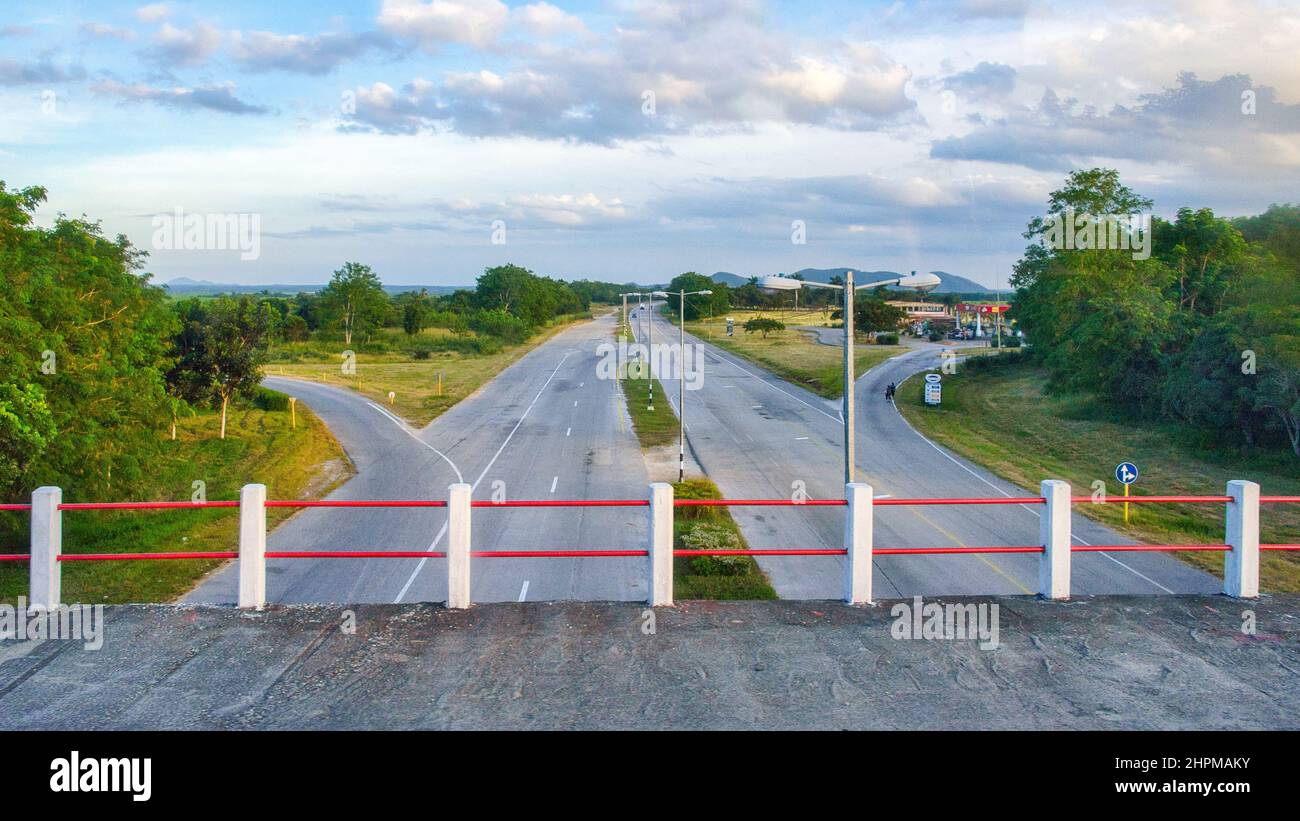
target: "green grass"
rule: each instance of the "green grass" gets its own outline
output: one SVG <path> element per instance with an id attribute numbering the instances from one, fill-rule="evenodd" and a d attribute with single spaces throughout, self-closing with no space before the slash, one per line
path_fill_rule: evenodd
<path id="1" fill-rule="evenodd" d="M 209 412 L 179 420 L 177 442 L 166 441 L 166 457 L 151 465 L 152 488 L 135 501 L 190 500 L 195 480 L 205 481 L 208 500 L 237 499 L 241 485 L 254 482 L 267 484 L 269 498 L 320 498 L 350 476 L 351 465 L 330 431 L 301 403 L 297 409 L 297 429 L 292 429 L 289 412 L 269 412 L 253 408 L 231 408 L 226 440 L 218 439 L 219 415 Z M 227 551 L 237 549 L 237 508 L 163 511 L 64 511 L 64 553 L 192 551 Z M 110 603 L 170 601 L 190 589 L 203 575 L 220 565 L 222 560 L 171 560 L 163 561 L 112 561 L 63 563 L 62 571 L 62 599 L 67 602 Z M 28 593 L 28 563 L 5 563 L 0 568 L 0 599 L 9 602 Z M 0 552 L 26 552 L 28 536 L 27 517 L 5 515 L 0 531 L 15 544 L 0 543 Z M 268 528 L 292 514 L 293 510 L 268 509 Z M 105 501 L 78 497 L 75 488 L 64 488 L 65 501 Z"/>
<path id="2" fill-rule="evenodd" d="M 682 600 L 701 599 L 731 600 L 754 599 L 776 599 L 777 595 L 766 576 L 751 556 L 680 558 L 674 558 L 674 598 Z M 725 549 L 746 549 L 748 545 L 726 507 L 677 507 L 674 512 L 674 549 L 699 549 L 703 545 Z M 716 485 L 709 479 L 690 479 L 674 484 L 674 498 L 695 499 L 715 499 L 723 497 Z"/>
<path id="3" fill-rule="evenodd" d="M 1035 488 L 1043 478 L 1059 478 L 1070 482 L 1077 496 L 1091 495 L 1093 481 L 1102 481 L 1109 498 L 1123 493 L 1112 472 L 1120 461 L 1137 463 L 1142 476 L 1130 491 L 1136 495 L 1222 495 L 1229 479 L 1251 479 L 1268 495 L 1300 495 L 1300 463 L 1289 452 L 1244 456 L 1238 450 L 1176 425 L 1125 420 L 1089 398 L 1047 390 L 1046 374 L 1024 362 L 944 376 L 941 407 L 924 407 L 920 374 L 900 385 L 896 404 L 907 420 L 928 437 L 1022 487 Z M 1081 513 L 1146 543 L 1222 543 L 1224 536 L 1224 505 L 1158 504 L 1130 505 L 1130 524 L 1124 525 L 1122 504 L 1076 504 Z M 1300 555 L 1273 551 L 1261 557 L 1261 588 L 1273 592 L 1300 592 Z M 1300 505 L 1264 505 L 1261 511 L 1261 540 L 1266 543 L 1300 543 Z M 1173 553 L 1182 560 L 1221 576 L 1223 559 L 1219 553 Z"/>
<path id="4" fill-rule="evenodd" d="M 501 371 L 546 340 L 577 322 L 590 319 L 590 315 L 556 321 L 527 342 L 486 353 L 463 350 L 440 350 L 431 352 L 427 359 L 415 359 L 408 349 L 417 344 L 453 339 L 454 335 L 444 329 L 426 329 L 414 340 L 405 338 L 401 332 L 388 331 L 372 340 L 369 347 L 356 339 L 353 346 L 315 341 L 282 345 L 274 351 L 272 361 L 265 369 L 268 375 L 284 375 L 345 387 L 372 398 L 413 424 L 423 426 L 478 389 Z M 341 352 L 350 346 L 356 355 L 354 373 L 344 373 Z"/>
<path id="5" fill-rule="evenodd" d="M 762 312 L 741 310 L 713 318 L 687 322 L 687 331 L 706 341 L 758 365 L 793 383 L 800 385 L 825 398 L 840 398 L 843 393 L 843 352 L 839 347 L 820 344 L 813 333 L 794 329 L 794 325 L 821 326 L 825 321 L 822 312 Z M 855 370 L 858 375 L 888 359 L 906 351 L 904 347 L 871 344 L 865 337 L 860 336 L 855 347 Z M 766 339 L 760 333 L 744 333 L 743 326 L 747 320 L 759 316 L 777 319 L 787 325 L 786 330 L 770 333 Z M 726 337 L 726 315 L 735 319 L 734 337 Z"/>

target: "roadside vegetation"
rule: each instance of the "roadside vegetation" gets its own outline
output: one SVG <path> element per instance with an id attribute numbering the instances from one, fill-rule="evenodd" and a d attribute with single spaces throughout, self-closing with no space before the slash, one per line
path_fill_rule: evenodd
<path id="1" fill-rule="evenodd" d="M 697 337 L 766 369 L 825 398 L 833 399 L 843 396 L 843 353 L 840 347 L 818 343 L 815 331 L 799 330 L 797 326 L 821 326 L 830 321 L 830 311 L 773 312 L 749 310 L 733 310 L 723 314 L 687 322 L 686 330 Z M 859 374 L 905 351 L 897 345 L 875 345 L 867 334 L 858 334 L 855 349 L 855 372 Z M 744 326 L 757 320 L 772 320 L 784 327 L 778 329 L 766 324 L 766 333 L 759 327 L 747 332 Z M 726 337 L 726 320 L 728 316 L 734 319 L 734 336 Z"/>
<path id="2" fill-rule="evenodd" d="M 682 600 L 701 599 L 733 600 L 746 599 L 777 599 L 777 594 L 755 560 L 749 556 L 698 556 L 674 558 L 674 598 Z M 748 545 L 728 509 L 723 507 L 677 507 L 674 512 L 674 548 L 680 550 L 747 549 Z M 709 479 L 690 479 L 674 484 L 674 497 L 681 499 L 719 499 L 723 497 L 716 485 Z"/>
<path id="3" fill-rule="evenodd" d="M 1128 249 L 1064 247 L 1053 239 L 1051 219 L 1034 218 L 1023 235 L 1032 242 L 1015 268 L 1012 315 L 1031 344 L 1025 351 L 967 360 L 954 375 L 944 375 L 942 406 L 924 407 L 920 377 L 907 380 L 898 393 L 898 407 L 911 424 L 927 436 L 1023 487 L 1034 488 L 1043 477 L 1067 479 L 1079 495 L 1090 495 L 1099 480 L 1110 498 L 1123 493 L 1112 472 L 1119 462 L 1133 461 L 1142 473 L 1131 493 L 1221 495 L 1229 479 L 1252 479 L 1269 495 L 1300 495 L 1300 243 L 1300 206 L 1276 205 L 1260 216 L 1223 220 L 1208 209 L 1179 208 L 1174 220 L 1151 219 L 1149 257 Z M 1225 511 L 1222 505 L 1132 505 L 1126 526 L 1121 505 L 1081 505 L 1078 511 L 1147 543 L 1222 543 Z M 1114 170 L 1076 171 L 1047 201 L 1049 218 L 1148 213 L 1153 203 L 1123 185 Z M 1300 543 L 1300 510 L 1294 505 L 1266 505 L 1261 512 L 1262 542 Z M 1272 591 L 1300 591 L 1300 556 L 1278 552 L 1262 556 L 1262 587 Z M 1183 552 L 1176 557 L 1221 576 L 1220 554 Z"/>
<path id="4" fill-rule="evenodd" d="M 1094 482 L 1101 481 L 1109 499 L 1124 492 L 1113 471 L 1122 460 L 1137 463 L 1142 476 L 1129 490 L 1135 495 L 1221 495 L 1228 480 L 1246 478 L 1259 482 L 1265 495 L 1300 495 L 1300 477 L 1289 454 L 1257 452 L 1248 455 L 1196 430 L 1168 421 L 1138 419 L 1087 394 L 1052 390 L 1047 371 L 1014 354 L 959 365 L 957 375 L 943 375 L 942 405 L 928 408 L 923 401 L 923 379 L 918 373 L 899 386 L 896 405 L 910 424 L 927 437 L 1021 487 L 1033 490 L 1043 478 L 1068 480 L 1077 496 L 1092 495 Z M 1130 505 L 1130 524 L 1124 525 L 1122 504 L 1077 504 L 1075 510 L 1140 541 L 1155 544 L 1221 543 L 1224 537 L 1224 505 L 1156 504 Z M 1270 551 L 1261 556 L 1261 589 L 1274 592 L 1300 592 L 1300 555 Z M 1300 505 L 1262 505 L 1261 540 L 1266 543 L 1300 544 Z M 1224 557 L 1217 553 L 1178 552 L 1171 555 L 1221 577 Z"/>
<path id="5" fill-rule="evenodd" d="M 159 441 L 159 454 L 149 462 L 150 485 L 131 498 L 136 501 L 192 501 L 200 492 L 208 500 L 237 499 L 241 485 L 251 482 L 266 483 L 270 499 L 316 499 L 325 495 L 351 475 L 351 464 L 322 421 L 299 403 L 295 430 L 284 395 L 268 391 L 256 401 L 230 410 L 225 440 L 219 438 L 220 413 L 209 409 L 180 416 L 174 441 L 168 431 L 154 432 Z M 227 551 L 237 549 L 239 513 L 234 508 L 148 511 L 68 511 L 63 514 L 63 545 L 65 553 Z M 166 561 L 68 562 L 62 566 L 63 599 L 85 603 L 159 602 L 171 600 L 184 593 L 224 560 L 184 560 Z M 28 566 L 26 562 L 0 563 L 0 600 L 11 603 L 28 593 Z M 29 535 L 27 514 L 2 514 L 0 552 L 27 552 Z M 269 528 L 294 514 L 293 509 L 273 508 L 267 511 Z M 66 501 L 91 501 L 83 495 L 65 492 Z"/>

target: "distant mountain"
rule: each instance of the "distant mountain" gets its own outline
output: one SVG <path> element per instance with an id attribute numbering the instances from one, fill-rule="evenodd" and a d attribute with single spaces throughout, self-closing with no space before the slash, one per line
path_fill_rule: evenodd
<path id="1" fill-rule="evenodd" d="M 732 288 L 741 286 L 748 282 L 748 277 L 743 277 L 733 273 L 727 272 L 717 272 L 710 278 L 715 282 L 725 284 Z"/>
<path id="2" fill-rule="evenodd" d="M 974 294 L 993 293 L 987 287 L 961 276 L 941 271 L 932 271 L 942 282 L 934 293 L 965 293 Z M 842 279 L 849 268 L 814 269 L 806 268 L 794 273 L 808 281 L 827 283 L 834 277 L 838 276 Z M 852 269 L 855 273 L 855 282 L 860 283 L 900 276 L 898 272 L 888 271 L 864 271 L 860 269 Z M 745 284 L 749 278 L 728 272 L 717 272 L 712 277 L 713 281 L 726 284 L 731 287 L 737 287 Z M 783 271 L 780 276 L 792 276 Z"/>
<path id="3" fill-rule="evenodd" d="M 222 283 L 190 279 L 186 277 L 180 277 L 161 284 L 173 295 L 184 295 L 255 294 L 265 292 L 278 295 L 292 295 L 300 293 L 314 293 L 323 289 L 325 284 L 263 284 L 253 285 Z M 391 294 L 397 294 L 424 289 L 430 293 L 438 295 L 451 293 L 462 288 L 472 289 L 473 286 L 399 285 L 385 285 L 384 290 Z"/>

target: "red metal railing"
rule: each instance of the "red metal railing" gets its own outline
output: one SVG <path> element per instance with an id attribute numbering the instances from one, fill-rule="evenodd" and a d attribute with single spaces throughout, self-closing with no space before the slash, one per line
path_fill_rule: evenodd
<path id="1" fill-rule="evenodd" d="M 446 500 L 267 500 L 264 506 L 278 508 L 446 508 Z M 266 552 L 267 559 L 340 558 L 445 558 L 446 552 L 423 550 L 315 550 Z M 59 510 L 127 510 L 239 508 L 239 500 L 76 503 L 59 504 Z M 547 550 L 516 550 L 472 551 L 470 555 L 480 558 L 550 558 L 647 557 L 649 551 L 641 549 Z M 187 559 L 238 559 L 236 551 L 186 552 L 132 552 L 60 554 L 59 561 L 178 560 Z M 602 499 L 598 500 L 542 500 L 470 501 L 475 508 L 646 507 L 650 501 L 643 499 Z M 1023 545 L 1019 546 L 950 546 L 911 548 L 874 548 L 874 555 L 935 555 L 1044 553 L 1043 546 Z M 1025 497 L 883 498 L 873 500 L 873 505 L 888 506 L 1046 504 L 1044 496 Z M 674 507 L 786 506 L 793 507 L 846 506 L 846 499 L 674 499 Z M 799 548 L 757 549 L 673 550 L 676 557 L 733 556 L 846 556 L 847 549 Z M 1073 545 L 1072 552 L 1226 552 L 1232 548 L 1225 544 L 1173 544 L 1165 545 Z M 1232 497 L 1224 495 L 1109 496 L 1094 500 L 1091 496 L 1072 497 L 1072 503 L 1232 503 Z M 1260 503 L 1300 503 L 1300 496 L 1260 496 Z M 1300 551 L 1300 544 L 1260 544 L 1261 551 Z M 31 557 L 26 553 L 0 553 L 0 561 L 26 561 Z M 30 510 L 31 504 L 3 504 L 0 510 Z"/>

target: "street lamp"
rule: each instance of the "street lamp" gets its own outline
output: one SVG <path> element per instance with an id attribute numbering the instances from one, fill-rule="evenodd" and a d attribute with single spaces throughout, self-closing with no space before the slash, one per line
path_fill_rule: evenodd
<path id="1" fill-rule="evenodd" d="M 679 405 L 678 409 L 679 423 L 679 482 L 684 481 L 684 393 L 685 359 L 686 353 L 684 336 L 685 318 L 684 311 L 685 297 L 692 295 L 712 295 L 712 290 L 703 290 L 688 292 L 683 289 L 678 292 L 679 298 L 679 353 L 678 357 L 679 371 L 678 375 L 679 387 Z"/>
<path id="2" fill-rule="evenodd" d="M 844 385 L 843 412 L 845 428 L 844 439 L 844 475 L 846 484 L 854 481 L 854 317 L 853 308 L 855 292 L 861 289 L 892 285 L 927 292 L 939 286 L 941 282 L 938 276 L 928 273 L 903 276 L 855 286 L 853 270 L 845 272 L 844 285 L 806 281 L 778 276 L 763 277 L 758 286 L 768 292 L 795 290 L 805 287 L 814 287 L 839 289 L 844 291 Z"/>
<path id="3" fill-rule="evenodd" d="M 655 297 L 668 297 L 667 293 L 663 291 L 653 291 L 648 294 L 649 298 L 649 315 L 647 321 L 647 359 L 648 381 L 648 411 L 654 412 L 653 399 L 653 371 L 651 365 L 653 361 L 653 306 Z"/>

